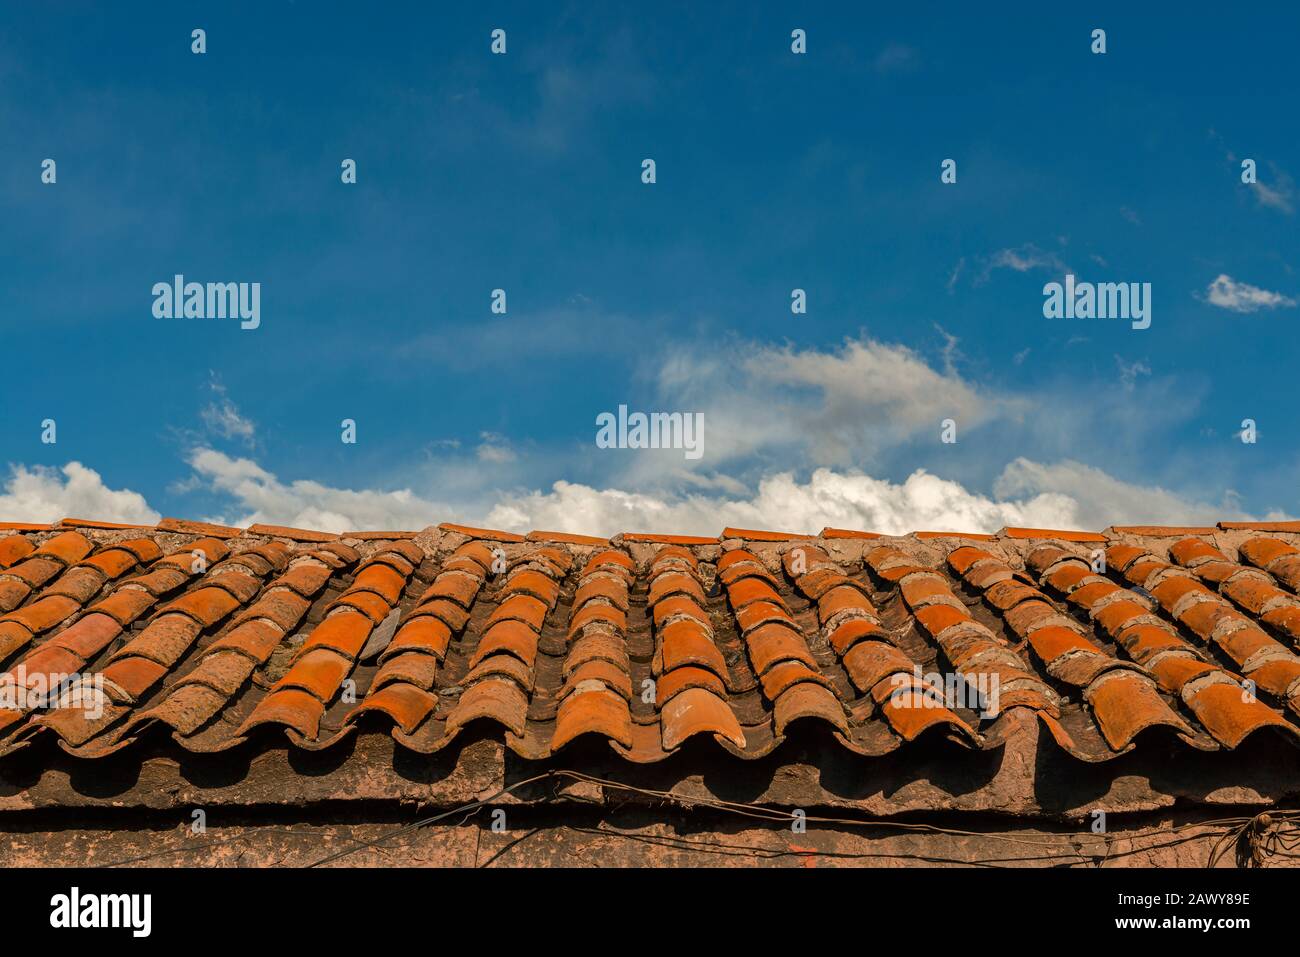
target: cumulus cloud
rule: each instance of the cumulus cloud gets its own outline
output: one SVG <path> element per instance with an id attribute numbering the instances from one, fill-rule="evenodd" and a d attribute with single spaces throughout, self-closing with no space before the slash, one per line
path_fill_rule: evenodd
<path id="1" fill-rule="evenodd" d="M 1217 505 L 1189 500 L 1166 490 L 1129 484 L 1100 471 L 1070 460 L 1050 466 L 1018 458 L 998 477 L 992 497 L 974 492 L 959 484 L 918 469 L 898 484 L 859 473 L 818 468 L 805 483 L 789 472 L 767 476 L 751 497 L 650 494 L 557 481 L 551 489 L 504 498 L 485 517 L 489 525 L 520 531 L 538 528 L 609 535 L 625 531 L 666 532 L 713 535 L 724 525 L 816 533 L 828 525 L 902 535 L 916 530 L 994 531 L 1007 525 L 1055 528 L 1100 529 L 1115 523 L 1183 523 L 1247 517 L 1229 503 Z"/>
<path id="2" fill-rule="evenodd" d="M 744 498 L 658 495 L 592 487 L 560 481 L 548 492 L 536 491 L 499 502 L 486 517 L 487 523 L 513 530 L 539 528 L 610 535 L 630 531 L 715 535 L 724 525 L 769 528 L 815 533 L 825 526 L 847 527 L 900 535 L 913 530 L 992 530 L 1007 524 L 1051 524 L 1070 514 L 1070 502 L 1054 495 L 1036 495 L 1025 501 L 997 502 L 919 469 L 898 485 L 859 473 L 843 473 L 824 468 L 815 470 L 807 482 L 800 482 L 789 472 L 765 477 L 754 495 Z"/>
<path id="3" fill-rule="evenodd" d="M 815 533 L 827 525 L 899 534 L 920 530 L 993 531 L 1005 525 L 1098 529 L 1117 523 L 1194 524 L 1253 517 L 1238 508 L 1230 492 L 1220 503 L 1195 500 L 1162 488 L 1124 482 L 1099 469 L 1071 460 L 1046 465 L 1019 457 L 1006 467 L 988 496 L 919 468 L 900 483 L 876 478 L 861 472 L 818 468 L 803 482 L 792 471 L 766 475 L 752 493 L 735 480 L 681 485 L 688 491 L 648 492 L 557 481 L 548 491 L 499 492 L 485 508 L 449 504 L 402 489 L 344 489 L 309 480 L 284 481 L 255 462 L 203 447 L 189 456 L 197 485 L 229 501 L 229 514 L 207 517 L 239 526 L 262 522 L 339 532 L 364 528 L 417 530 L 444 520 L 462 520 L 523 532 L 536 528 L 605 535 L 634 531 L 715 535 L 723 525 L 771 528 Z M 0 497 L 0 520 L 53 521 L 68 515 L 151 525 L 160 517 L 138 492 L 108 489 L 97 473 L 74 461 L 61 469 L 14 467 Z M 1276 521 L 1289 517 L 1277 511 L 1262 517 Z"/>
<path id="4" fill-rule="evenodd" d="M 942 419 L 955 418 L 965 431 L 997 418 L 1020 416 L 1029 407 L 1025 401 L 995 393 L 966 379 L 948 363 L 936 370 L 912 349 L 864 338 L 847 340 L 838 350 L 797 349 L 791 346 L 739 344 L 728 350 L 680 350 L 659 371 L 660 400 L 669 408 L 705 412 L 705 457 L 713 466 L 753 456 L 788 461 L 793 458 L 815 465 L 848 466 L 928 432 L 937 435 Z M 953 342 L 950 338 L 944 354 L 950 357 Z"/>
<path id="5" fill-rule="evenodd" d="M 657 408 L 706 413 L 706 469 L 684 462 L 676 450 L 584 459 L 557 451 L 523 454 L 505 436 L 483 431 L 476 446 L 390 483 L 377 479 L 360 488 L 344 488 L 310 479 L 280 477 L 253 458 L 226 454 L 199 436 L 187 456 L 191 476 L 172 486 L 175 495 L 205 495 L 208 505 L 185 513 L 239 525 L 263 522 L 338 531 L 362 528 L 418 529 L 447 519 L 527 531 L 536 527 L 605 535 L 631 530 L 714 534 L 725 524 L 815 532 L 828 525 L 899 534 L 917 530 L 991 531 L 1005 525 L 1099 528 L 1115 523 L 1185 523 L 1244 517 L 1231 492 L 1218 504 L 1157 486 L 1135 485 L 1051 451 L 1007 463 L 1003 449 L 1016 426 L 1051 421 L 1029 413 L 1033 398 L 1002 393 L 966 378 L 957 368 L 957 340 L 946 335 L 940 359 L 933 365 L 908 348 L 860 337 L 828 351 L 738 342 L 729 349 L 674 349 L 653 380 Z M 153 522 L 159 516 L 136 491 L 108 489 L 98 474 L 74 461 L 62 469 L 15 467 L 0 496 L 0 519 L 49 521 L 71 514 L 114 521 Z M 983 424 L 999 421 L 999 441 L 976 442 L 980 468 L 941 477 L 906 459 L 907 448 L 932 448 L 942 419 L 957 419 L 964 437 Z M 230 403 L 228 416 L 216 402 L 208 430 L 252 437 L 252 427 Z M 1126 411 L 1149 366 L 1117 358 Z M 963 483 L 971 473 L 984 475 L 978 486 Z M 586 465 L 592 470 L 575 482 L 575 470 Z M 866 462 L 889 480 L 863 471 Z"/>
<path id="6" fill-rule="evenodd" d="M 99 473 L 74 460 L 61 468 L 14 465 L 0 495 L 0 520 L 49 523 L 68 517 L 75 517 L 134 524 L 155 524 L 161 516 L 150 508 L 144 496 L 128 489 L 113 490 L 106 485 Z"/>
<path id="7" fill-rule="evenodd" d="M 1098 530 L 1112 524 L 1212 524 L 1221 520 L 1245 520 L 1256 517 L 1241 511 L 1230 492 L 1218 503 L 1195 500 L 1157 486 L 1139 485 L 1122 481 L 1100 469 L 1070 460 L 1048 465 L 1017 457 L 1006 467 L 993 486 L 994 495 L 1005 498 L 1038 496 L 1049 494 L 1060 496 L 1073 504 L 1068 521 L 1071 527 Z M 1287 515 L 1274 512 L 1262 517 L 1270 520 L 1285 520 Z"/>
<path id="8" fill-rule="evenodd" d="M 214 491 L 230 500 L 233 514 L 222 519 L 241 526 L 260 522 L 287 525 L 331 532 L 365 529 L 418 530 L 454 514 L 449 505 L 420 497 L 410 490 L 341 489 L 311 480 L 282 481 L 250 459 L 232 457 L 211 448 L 199 448 L 190 453 L 189 462 L 198 477 Z"/>
<path id="9" fill-rule="evenodd" d="M 1259 310 L 1295 306 L 1295 300 L 1279 293 L 1270 291 L 1245 283 L 1236 281 L 1226 274 L 1221 274 L 1211 282 L 1206 292 L 1206 298 L 1212 305 L 1240 313 L 1251 313 Z"/>

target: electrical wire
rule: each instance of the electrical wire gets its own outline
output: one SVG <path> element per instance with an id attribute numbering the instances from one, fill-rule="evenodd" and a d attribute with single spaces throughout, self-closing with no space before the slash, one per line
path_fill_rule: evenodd
<path id="1" fill-rule="evenodd" d="M 716 840 L 693 840 L 673 836 L 633 834 L 606 827 L 566 826 L 574 832 L 699 852 L 764 860 L 791 856 L 857 859 L 879 858 L 989 866 L 1040 861 L 1090 861 L 1096 863 L 1175 846 L 1211 836 L 1221 830 L 1205 866 L 1216 867 L 1227 852 L 1236 846 L 1238 866 L 1261 867 L 1272 857 L 1300 859 L 1300 812 L 1270 811 L 1247 817 L 1230 817 L 1178 825 L 1164 831 L 1169 839 L 1116 852 L 1111 835 L 1073 832 L 1033 839 L 1002 833 L 977 831 L 883 818 L 805 815 L 804 823 L 976 838 L 1045 851 L 1037 855 L 960 859 L 915 853 L 852 852 L 762 848 Z M 713 798 L 691 797 L 614 781 L 567 769 L 553 769 L 507 785 L 488 796 L 412 822 L 371 841 L 347 835 L 352 845 L 311 862 L 307 867 L 321 867 L 367 849 L 386 854 L 385 846 L 422 828 L 462 814 L 466 820 L 479 810 L 520 789 L 547 781 L 568 780 L 632 794 L 686 810 L 707 809 L 746 819 L 788 825 L 792 819 L 791 812 L 769 807 L 747 805 Z M 105 868 L 137 863 L 172 854 L 191 853 L 249 839 L 258 834 L 275 833 L 296 837 L 308 836 L 305 832 L 278 828 L 260 828 L 248 834 L 202 842 L 193 842 L 103 864 Z M 479 865 L 475 854 L 475 866 L 490 866 L 508 852 L 546 829 L 533 828 Z M 1105 846 L 1104 854 L 1080 849 L 1079 839 L 1101 838 Z"/>

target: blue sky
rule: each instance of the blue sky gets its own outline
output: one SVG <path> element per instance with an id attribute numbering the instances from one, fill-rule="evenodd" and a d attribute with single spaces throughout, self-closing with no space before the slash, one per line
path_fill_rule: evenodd
<path id="1" fill-rule="evenodd" d="M 1249 18 L 1208 4 L 1137 12 L 1120 5 L 1020 6 L 994 18 L 960 4 L 911 5 L 900 13 L 838 4 L 576 4 L 262 4 L 5 5 L 0 11 L 0 194 L 6 414 L 0 418 L 0 519 L 197 517 L 350 526 L 418 527 L 445 519 L 602 532 L 712 530 L 722 519 L 786 527 L 850 524 L 882 531 L 1042 522 L 1175 521 L 1300 513 L 1294 383 L 1300 157 L 1293 45 L 1300 14 L 1284 6 Z M 151 287 L 179 272 L 191 280 L 261 282 L 262 326 L 153 317 Z M 705 413 L 705 455 L 595 448 L 595 416 L 618 408 Z M 1089 281 L 1152 283 L 1152 324 L 1043 318 L 1043 285 L 1069 272 Z M 808 314 L 791 315 L 790 289 L 807 289 Z M 506 289 L 508 314 L 489 312 L 492 289 Z M 1259 184 L 1241 183 L 1241 159 L 1256 160 Z M 507 30 L 507 54 L 490 54 L 492 29 Z M 342 159 L 358 161 L 358 183 L 340 183 Z M 940 183 L 941 160 L 957 160 L 958 183 Z M 357 444 L 340 442 L 341 419 L 357 421 Z M 793 28 L 807 30 L 808 53 L 790 52 Z M 1090 53 L 1091 30 L 1106 29 L 1107 53 Z M 938 441 L 945 417 L 958 422 L 957 443 Z M 57 183 L 41 183 L 42 159 L 57 160 Z M 207 30 L 207 53 L 191 53 L 193 28 Z M 643 158 L 656 159 L 657 183 L 640 182 Z M 1255 444 L 1238 439 L 1244 418 L 1257 420 Z M 42 420 L 57 421 L 57 443 L 42 444 Z"/>

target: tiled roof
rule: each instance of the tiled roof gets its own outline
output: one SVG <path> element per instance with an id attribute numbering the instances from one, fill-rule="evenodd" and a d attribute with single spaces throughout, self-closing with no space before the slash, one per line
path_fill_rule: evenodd
<path id="1" fill-rule="evenodd" d="M 107 701 L 101 715 L 71 707 L 0 709 L 0 755 L 46 739 L 83 758 L 148 747 L 162 735 L 213 762 L 229 749 L 288 743 L 299 749 L 326 750 L 357 734 L 388 734 L 407 750 L 428 755 L 454 745 L 467 728 L 490 729 L 515 755 L 540 760 L 592 739 L 634 764 L 659 763 L 695 739 L 714 747 L 719 761 L 765 757 L 800 726 L 865 759 L 905 749 L 924 736 L 960 754 L 999 748 L 1030 719 L 1073 759 L 1096 764 L 1133 750 L 1227 752 L 1256 735 L 1300 740 L 1300 530 L 1289 526 L 1117 527 L 1099 533 L 1007 528 L 993 536 L 935 532 L 898 537 L 834 528 L 815 535 L 727 528 L 718 538 L 628 534 L 609 539 L 540 531 L 526 536 L 447 524 L 417 532 L 362 531 L 332 534 L 262 525 L 239 529 L 169 519 L 149 528 L 70 519 L 56 525 L 8 523 L 0 534 L 0 667 L 29 689 L 66 674 L 101 676 Z M 921 675 L 935 673 L 998 685 L 996 714 L 933 698 Z"/>

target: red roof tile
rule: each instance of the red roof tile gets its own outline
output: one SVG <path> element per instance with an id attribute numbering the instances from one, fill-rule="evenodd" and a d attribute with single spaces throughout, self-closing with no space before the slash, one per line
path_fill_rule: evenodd
<path id="1" fill-rule="evenodd" d="M 726 527 L 722 532 L 720 538 L 729 539 L 737 538 L 752 541 L 776 542 L 814 538 L 815 535 L 777 531 L 757 530 Z"/>
<path id="2" fill-rule="evenodd" d="M 1127 752 L 1230 751 L 1255 734 L 1300 738 L 1300 548 L 1262 534 L 1217 548 L 1192 528 L 1166 551 L 1170 528 L 1125 526 L 1096 571 L 1087 547 L 1103 535 L 1010 528 L 999 536 L 922 533 L 881 546 L 871 533 L 824 531 L 835 547 L 783 533 L 721 532 L 756 543 L 718 555 L 718 539 L 676 536 L 597 537 L 535 533 L 525 537 L 443 524 L 470 539 L 413 540 L 412 533 L 364 533 L 347 546 L 336 536 L 261 525 L 242 532 L 166 520 L 131 537 L 95 524 L 0 537 L 0 669 L 41 675 L 68 669 L 103 676 L 111 700 L 100 717 L 65 709 L 5 714 L 0 721 L 0 754 L 46 736 L 82 759 L 158 747 L 157 724 L 198 761 L 217 761 L 231 747 L 329 749 L 349 737 L 383 735 L 410 753 L 429 754 L 487 735 L 526 761 L 602 743 L 631 764 L 653 763 L 679 752 L 714 754 L 717 761 L 763 758 L 796 734 L 862 758 L 924 745 L 981 750 L 1006 746 L 1006 737 L 1038 727 L 1062 759 L 1101 762 Z M 992 711 L 934 696 L 931 672 L 1002 690 Z"/>
<path id="3" fill-rule="evenodd" d="M 542 531 L 530 531 L 526 537 L 527 541 L 585 545 L 604 545 L 608 543 L 607 539 L 591 536 L 560 532 Z"/>
<path id="4" fill-rule="evenodd" d="M 138 529 L 151 529 L 155 527 L 151 525 L 114 523 L 76 518 L 63 518 L 57 523 L 59 527 L 80 527 L 107 530 Z"/>
<path id="5" fill-rule="evenodd" d="M 708 545 L 717 544 L 718 539 L 698 536 L 653 534 L 645 533 L 624 533 L 620 536 L 624 541 L 657 544 L 675 544 L 688 546 L 693 545 Z"/>
<path id="6" fill-rule="evenodd" d="M 526 541 L 525 536 L 505 531 L 485 529 L 450 523 L 441 523 L 438 527 L 441 531 L 462 534 L 474 539 L 480 539 L 490 541 L 521 543 Z"/>
<path id="7" fill-rule="evenodd" d="M 1115 534 L 1148 537 L 1178 537 L 1213 534 L 1216 527 L 1141 525 L 1132 526 L 1113 526 L 1108 530 Z"/>
<path id="8" fill-rule="evenodd" d="M 363 541 L 388 540 L 406 540 L 413 539 L 420 533 L 416 531 L 349 531 L 340 533 L 339 538 Z"/>
<path id="9" fill-rule="evenodd" d="M 1265 532 L 1300 532 L 1300 521 L 1277 521 L 1273 522 L 1261 521 L 1247 521 L 1245 522 L 1219 522 L 1217 527 L 1226 530 L 1251 530 Z"/>
<path id="10" fill-rule="evenodd" d="M 1106 536 L 1100 533 L 1084 531 L 1069 531 L 1012 527 L 1006 527 L 1000 532 L 1010 538 L 1021 539 L 1046 539 L 1073 542 L 1106 542 Z"/>
<path id="11" fill-rule="evenodd" d="M 320 543 L 339 540 L 340 536 L 332 533 L 327 533 L 282 526 L 259 524 L 255 524 L 246 529 L 245 533 L 249 535 L 287 538 L 295 541 Z"/>
<path id="12" fill-rule="evenodd" d="M 243 529 L 227 526 L 170 518 L 163 518 L 156 527 L 160 531 L 184 534 L 191 534 L 222 539 L 236 538 L 243 534 Z"/>

